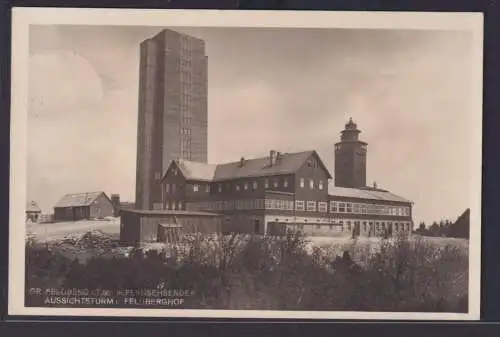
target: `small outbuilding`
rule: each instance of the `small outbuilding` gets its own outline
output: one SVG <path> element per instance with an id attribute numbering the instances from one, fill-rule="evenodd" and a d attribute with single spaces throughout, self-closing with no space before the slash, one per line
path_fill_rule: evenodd
<path id="1" fill-rule="evenodd" d="M 131 246 L 136 246 L 142 243 L 164 242 L 171 243 L 179 242 L 183 235 L 196 233 L 207 234 L 220 234 L 222 231 L 222 220 L 220 215 L 206 212 L 163 210 L 148 210 L 124 209 L 121 212 L 120 239 L 122 245 Z"/>
<path id="2" fill-rule="evenodd" d="M 114 212 L 114 205 L 104 192 L 100 191 L 98 192 L 93 192 L 70 194 L 65 195 L 54 207 L 54 221 L 76 221 L 86 219 L 102 219 L 108 217 L 112 217 Z"/>
<path id="3" fill-rule="evenodd" d="M 38 205 L 35 201 L 32 201 L 28 203 L 26 210 L 26 221 L 32 223 L 37 223 L 40 221 L 41 211 L 40 207 Z"/>

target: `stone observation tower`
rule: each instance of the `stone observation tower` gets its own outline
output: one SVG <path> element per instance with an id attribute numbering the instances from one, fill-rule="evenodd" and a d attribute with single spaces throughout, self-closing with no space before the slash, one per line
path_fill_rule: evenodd
<path id="1" fill-rule="evenodd" d="M 366 178 L 367 166 L 366 162 L 367 150 L 367 143 L 360 140 L 358 135 L 362 132 L 357 128 L 357 124 L 350 118 L 341 132 L 340 141 L 335 144 L 335 177 L 334 182 L 336 187 L 357 188 L 364 188 L 366 185 Z"/>

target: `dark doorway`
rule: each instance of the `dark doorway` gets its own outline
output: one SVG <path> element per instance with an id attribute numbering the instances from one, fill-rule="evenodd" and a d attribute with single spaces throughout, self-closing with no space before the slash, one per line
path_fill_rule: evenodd
<path id="1" fill-rule="evenodd" d="M 254 233 L 256 234 L 260 233 L 260 223 L 259 219 L 255 219 L 254 222 Z"/>

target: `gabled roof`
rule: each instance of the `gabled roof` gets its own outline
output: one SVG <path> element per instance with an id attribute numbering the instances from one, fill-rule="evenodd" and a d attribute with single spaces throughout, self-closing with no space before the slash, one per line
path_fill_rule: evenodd
<path id="1" fill-rule="evenodd" d="M 102 193 L 107 197 L 105 193 L 101 191 L 97 192 L 91 192 L 71 194 L 67 194 L 56 203 L 55 208 L 68 207 L 90 206 Z"/>
<path id="2" fill-rule="evenodd" d="M 38 213 L 42 211 L 41 210 L 37 203 L 34 201 L 32 201 L 28 203 L 26 210 L 26 212 L 34 212 Z"/>
<path id="3" fill-rule="evenodd" d="M 411 203 L 411 201 L 385 190 L 366 189 L 350 188 L 339 187 L 329 184 L 328 188 L 328 192 L 330 196 L 336 196 L 348 198 L 354 198 L 371 200 L 394 201 L 396 202 Z"/>
<path id="4" fill-rule="evenodd" d="M 175 161 L 179 169 L 187 180 L 192 180 L 213 181 L 217 165 L 203 163 L 184 160 L 185 159 L 180 159 Z"/>
<path id="5" fill-rule="evenodd" d="M 217 165 L 215 176 L 215 180 L 219 181 L 233 179 L 287 174 L 295 173 L 300 169 L 311 155 L 315 155 L 322 167 L 326 170 L 329 177 L 331 176 L 318 154 L 314 150 L 294 153 L 286 153 L 280 154 L 280 159 L 278 163 L 269 166 L 269 157 L 264 157 L 253 159 L 246 159 L 242 168 L 240 161 Z"/>
<path id="6" fill-rule="evenodd" d="M 215 165 L 189 161 L 181 159 L 174 161 L 177 165 L 186 179 L 189 180 L 214 181 L 222 181 L 241 178 L 247 178 L 267 176 L 287 174 L 291 174 L 297 172 L 304 164 L 311 155 L 315 155 L 319 163 L 327 173 L 329 178 L 332 177 L 316 151 L 303 151 L 305 152 L 287 153 L 280 154 L 279 162 L 272 165 L 269 164 L 269 157 L 263 157 L 252 159 L 244 159 L 244 165 L 242 166 L 240 161 L 233 162 Z"/>

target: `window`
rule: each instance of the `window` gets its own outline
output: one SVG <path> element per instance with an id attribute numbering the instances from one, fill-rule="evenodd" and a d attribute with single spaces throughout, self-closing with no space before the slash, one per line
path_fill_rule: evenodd
<path id="1" fill-rule="evenodd" d="M 172 203 L 172 210 L 176 210 L 176 205 L 175 201 L 173 202 Z"/>
<path id="2" fill-rule="evenodd" d="M 176 189 L 176 185 L 174 184 L 172 184 L 172 192 L 175 193 Z"/>
<path id="3" fill-rule="evenodd" d="M 235 185 L 236 191 L 240 191 L 240 188 L 238 184 Z"/>
<path id="4" fill-rule="evenodd" d="M 165 190 L 167 194 L 169 192 L 170 186 L 169 184 L 166 184 Z"/>
<path id="5" fill-rule="evenodd" d="M 278 179 L 274 179 L 273 186 L 274 188 L 278 188 L 279 184 L 279 183 Z"/>
<path id="6" fill-rule="evenodd" d="M 346 213 L 352 213 L 352 203 L 346 203 Z"/>
<path id="7" fill-rule="evenodd" d="M 193 190 L 194 192 L 198 192 L 199 190 L 199 185 L 197 184 L 193 184 Z"/>
<path id="8" fill-rule="evenodd" d="M 330 201 L 330 211 L 331 213 L 335 213 L 338 212 L 337 204 L 339 204 L 335 201 Z"/>
<path id="9" fill-rule="evenodd" d="M 397 223 L 395 223 L 395 231 L 398 231 L 399 229 L 399 224 Z"/>
<path id="10" fill-rule="evenodd" d="M 353 213 L 359 214 L 360 212 L 360 204 L 354 203 L 353 206 Z"/>
<path id="11" fill-rule="evenodd" d="M 349 221 L 347 221 L 347 230 L 350 231 L 351 231 L 352 227 L 351 226 L 351 222 Z"/>
<path id="12" fill-rule="evenodd" d="M 255 191 L 258 187 L 258 184 L 255 180 L 253 183 L 253 188 Z"/>
<path id="13" fill-rule="evenodd" d="M 182 204 L 182 202 L 180 201 L 178 201 L 178 209 L 181 210 L 183 209 Z"/>
<path id="14" fill-rule="evenodd" d="M 305 183 L 304 180 L 304 178 L 300 178 L 300 187 L 303 188 Z"/>
<path id="15" fill-rule="evenodd" d="M 314 212 L 316 211 L 316 202 L 314 201 L 307 201 L 307 211 Z"/>
<path id="16" fill-rule="evenodd" d="M 297 200 L 296 202 L 295 200 L 295 210 L 298 211 L 304 211 L 305 209 L 305 202 L 301 200 Z"/>
<path id="17" fill-rule="evenodd" d="M 345 207 L 345 203 L 340 202 L 339 204 L 338 202 L 338 212 L 341 213 L 345 213 L 346 209 Z"/>
<path id="18" fill-rule="evenodd" d="M 209 193 L 210 191 L 210 185 L 207 184 L 205 188 L 206 193 Z"/>
<path id="19" fill-rule="evenodd" d="M 318 184 L 319 189 L 322 190 L 323 190 L 324 186 L 323 187 L 323 182 L 321 179 Z"/>
<path id="20" fill-rule="evenodd" d="M 267 179 L 265 179 L 265 187 L 266 189 L 269 188 L 269 180 Z"/>
<path id="21" fill-rule="evenodd" d="M 273 201 L 274 200 L 266 199 L 265 200 L 265 208 L 268 209 L 273 209 L 274 204 Z"/>
<path id="22" fill-rule="evenodd" d="M 327 203 L 325 202 L 319 202 L 318 205 L 318 211 L 321 212 L 326 213 L 327 211 Z"/>
<path id="23" fill-rule="evenodd" d="M 247 190 L 248 188 L 248 183 L 245 182 L 244 185 L 244 190 Z"/>
<path id="24" fill-rule="evenodd" d="M 284 188 L 287 188 L 288 186 L 288 181 L 285 177 L 283 183 Z"/>
<path id="25" fill-rule="evenodd" d="M 363 222 L 364 232 L 367 232 L 368 231 L 367 222 L 365 221 Z"/>
<path id="26" fill-rule="evenodd" d="M 310 179 L 312 180 L 309 180 L 309 188 L 312 189 L 314 188 L 314 180 Z"/>
<path id="27" fill-rule="evenodd" d="M 333 229 L 333 225 L 330 224 L 329 227 L 330 231 L 334 230 Z"/>
<path id="28" fill-rule="evenodd" d="M 221 193 L 222 191 L 222 184 L 218 184 L 218 192 Z"/>

